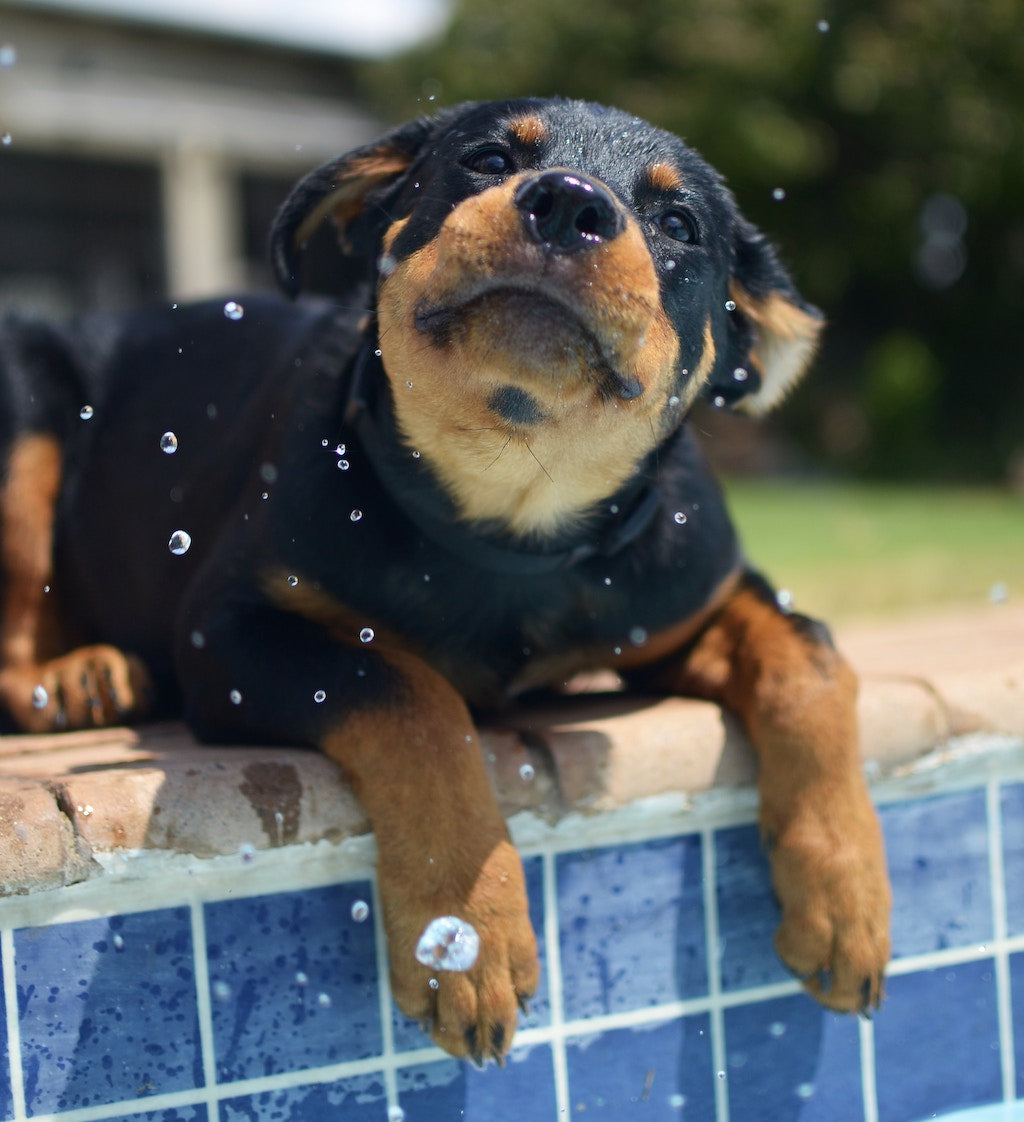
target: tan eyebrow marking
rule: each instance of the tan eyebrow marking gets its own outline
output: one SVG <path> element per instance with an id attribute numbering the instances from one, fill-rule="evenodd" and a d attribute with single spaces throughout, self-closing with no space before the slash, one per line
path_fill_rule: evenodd
<path id="1" fill-rule="evenodd" d="M 525 146 L 534 146 L 542 142 L 547 137 L 547 128 L 545 124 L 538 116 L 525 116 L 514 119 L 509 126 L 510 133 Z"/>
<path id="2" fill-rule="evenodd" d="M 661 162 L 651 166 L 648 170 L 647 174 L 650 185 L 657 190 L 668 192 L 680 189 L 683 185 L 683 181 L 679 172 L 672 164 Z"/>

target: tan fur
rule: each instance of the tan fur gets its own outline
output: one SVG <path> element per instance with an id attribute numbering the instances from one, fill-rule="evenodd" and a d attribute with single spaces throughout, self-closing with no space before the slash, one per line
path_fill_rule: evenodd
<path id="1" fill-rule="evenodd" d="M 549 259 L 528 239 L 512 199 L 522 176 L 461 202 L 447 219 L 437 238 L 402 262 L 381 285 L 378 302 L 381 347 L 394 394 L 398 423 L 408 443 L 428 460 L 466 519 L 498 519 L 517 535 L 543 535 L 561 527 L 627 482 L 640 459 L 662 438 L 660 417 L 675 377 L 680 345 L 661 305 L 658 280 L 642 234 L 631 216 L 620 236 L 566 257 Z M 510 384 L 530 391 L 547 415 L 543 424 L 519 427 L 496 416 L 486 405 L 493 391 Z M 414 316 L 425 307 L 456 308 L 456 324 L 441 346 L 414 327 Z M 630 402 L 607 392 L 610 373 L 639 381 L 643 394 Z M 397 223 L 387 244 L 402 227 Z"/>
<path id="2" fill-rule="evenodd" d="M 679 170 L 669 163 L 661 162 L 650 167 L 647 172 L 647 179 L 651 186 L 656 190 L 668 193 L 679 189 L 684 185 Z"/>
<path id="3" fill-rule="evenodd" d="M 794 624 L 750 589 L 742 588 L 727 603 L 696 644 L 676 661 L 668 661 L 653 680 L 660 688 L 719 701 L 741 717 L 759 756 L 760 826 L 769 848 L 773 882 L 782 907 L 782 921 L 776 936 L 776 951 L 820 1002 L 839 1011 L 857 1011 L 881 1003 L 883 973 L 890 954 L 889 919 L 891 905 L 882 835 L 862 772 L 856 723 L 856 678 L 844 660 L 831 649 L 800 634 Z"/>
<path id="4" fill-rule="evenodd" d="M 750 361 L 761 374 L 762 384 L 758 392 L 741 400 L 736 407 L 755 416 L 762 414 L 778 405 L 800 380 L 815 354 L 824 324 L 822 320 L 798 307 L 775 291 L 762 300 L 754 299 L 737 281 L 730 284 L 730 294 L 738 309 L 756 325 L 758 336 Z"/>
<path id="5" fill-rule="evenodd" d="M 544 141 L 547 135 L 547 128 L 545 124 L 540 118 L 532 116 L 525 116 L 513 120 L 509 126 L 509 133 L 526 147 L 535 147 Z"/>

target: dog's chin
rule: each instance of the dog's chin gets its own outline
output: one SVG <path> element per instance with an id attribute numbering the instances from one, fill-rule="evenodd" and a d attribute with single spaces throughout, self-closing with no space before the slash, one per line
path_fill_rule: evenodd
<path id="1" fill-rule="evenodd" d="M 478 370 L 506 371 L 511 381 L 563 389 L 574 383 L 593 384 L 596 388 L 615 387 L 623 380 L 616 372 L 609 345 L 593 328 L 570 307 L 535 292 L 498 288 L 466 299 L 434 304 L 421 303 L 416 315 L 416 329 L 439 348 L 457 347 L 463 360 Z"/>

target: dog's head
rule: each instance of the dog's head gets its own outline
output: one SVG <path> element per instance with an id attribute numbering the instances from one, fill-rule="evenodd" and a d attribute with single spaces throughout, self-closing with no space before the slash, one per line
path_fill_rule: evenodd
<path id="1" fill-rule="evenodd" d="M 368 258 L 374 283 L 378 338 L 399 426 L 407 443 L 422 454 L 467 519 L 497 519 L 518 534 L 550 532 L 619 490 L 647 453 L 673 430 L 699 395 L 758 414 L 779 402 L 801 376 L 815 348 L 822 317 L 801 300 L 767 240 L 743 218 L 717 173 L 678 138 L 622 112 L 587 103 L 530 99 L 463 105 L 401 127 L 313 172 L 298 184 L 277 216 L 271 242 L 275 272 L 286 291 L 297 292 L 302 245 L 326 215 L 338 223 L 345 251 Z"/>

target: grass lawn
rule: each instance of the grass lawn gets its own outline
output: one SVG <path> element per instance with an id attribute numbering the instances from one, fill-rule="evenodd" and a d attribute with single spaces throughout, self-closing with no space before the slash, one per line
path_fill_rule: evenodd
<path id="1" fill-rule="evenodd" d="M 1024 498 L 995 490 L 913 487 L 878 484 L 810 484 L 737 480 L 726 485 L 729 502 L 750 560 L 780 588 L 790 589 L 797 610 L 835 620 L 897 614 L 939 606 L 983 604 L 1000 588 L 1013 599 L 1024 599 Z"/>

